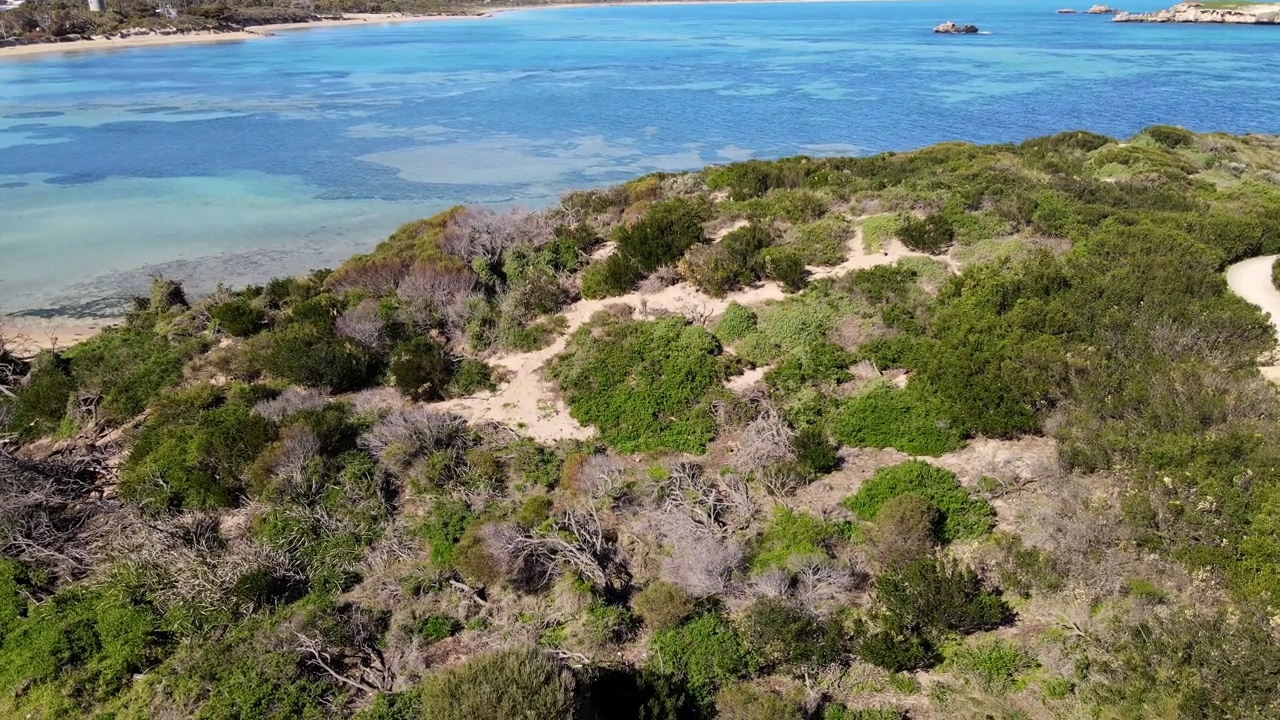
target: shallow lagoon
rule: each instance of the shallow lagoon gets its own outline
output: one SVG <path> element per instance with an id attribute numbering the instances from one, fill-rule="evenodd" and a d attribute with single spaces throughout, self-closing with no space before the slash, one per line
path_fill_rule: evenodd
<path id="1" fill-rule="evenodd" d="M 0 62 L 0 309 L 55 314 L 113 311 L 155 271 L 184 279 L 198 290 L 331 265 L 375 243 L 401 223 L 462 201 L 543 206 L 568 188 L 606 185 L 655 170 L 680 170 L 750 157 L 862 153 L 915 147 L 944 140 L 1011 141 L 1078 127 L 1121 136 L 1158 121 L 1204 130 L 1280 132 L 1280 29 L 1264 27 L 1112 25 L 1103 17 L 1055 15 L 1055 1 L 998 0 L 981 2 L 887 2 L 604 7 L 512 12 L 490 19 L 306 30 L 259 41 L 90 53 Z M 929 29 L 945 19 L 976 23 L 991 34 L 969 37 L 934 36 Z"/>

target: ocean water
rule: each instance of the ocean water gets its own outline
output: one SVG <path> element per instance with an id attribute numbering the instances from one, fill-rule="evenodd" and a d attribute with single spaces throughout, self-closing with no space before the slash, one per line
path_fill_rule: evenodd
<path id="1" fill-rule="evenodd" d="M 463 202 L 541 207 L 569 188 L 604 186 L 650 171 L 674 171 L 754 157 L 856 154 L 912 148 L 944 140 L 1011 141 L 1078 127 L 1124 137 L 1151 123 L 1177 123 L 1199 131 L 1280 132 L 1280 28 L 1111 24 L 1106 17 L 1055 15 L 1065 0 L 925 1 L 596 7 L 504 13 L 494 18 L 304 30 L 247 42 L 98 52 L 0 61 L 0 311 L 40 314 L 111 313 L 155 271 L 183 279 L 196 291 L 331 265 L 372 246 L 402 222 Z M 931 26 L 948 19 L 979 24 L 987 35 L 934 36 Z M 1164 3 L 1144 0 L 1129 10 L 1155 9 Z"/>

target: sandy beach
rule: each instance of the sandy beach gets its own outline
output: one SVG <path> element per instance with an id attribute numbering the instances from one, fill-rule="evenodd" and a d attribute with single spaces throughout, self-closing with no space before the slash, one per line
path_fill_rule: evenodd
<path id="1" fill-rule="evenodd" d="M 103 329 L 119 323 L 121 319 L 83 319 L 61 318 L 47 320 L 31 318 L 0 316 L 0 340 L 6 348 L 20 355 L 28 356 L 47 349 L 66 349 L 93 336 Z"/>
<path id="2" fill-rule="evenodd" d="M 456 14 L 410 15 L 395 13 L 349 13 L 342 19 L 326 19 L 309 22 L 263 25 L 236 31 L 197 31 L 164 35 L 157 34 L 105 39 L 92 39 L 61 43 L 48 43 L 0 48 L 0 60 L 66 53 L 197 44 L 230 43 L 266 39 L 278 32 L 357 26 L 363 24 L 472 20 L 491 18 L 503 13 L 590 7 L 608 7 L 630 5 L 653 6 L 838 2 L 909 1 L 903 0 L 629 0 L 609 2 L 557 3 L 497 8 L 469 12 L 464 10 Z"/>

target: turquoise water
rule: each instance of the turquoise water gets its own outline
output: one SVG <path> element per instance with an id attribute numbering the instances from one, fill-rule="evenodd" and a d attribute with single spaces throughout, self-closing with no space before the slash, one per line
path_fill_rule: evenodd
<path id="1" fill-rule="evenodd" d="M 1121 136 L 1158 121 L 1199 130 L 1280 132 L 1280 29 L 1263 27 L 1115 25 L 1100 17 L 1055 15 L 1063 0 L 947 1 L 603 7 L 505 13 L 497 18 L 308 30 L 250 42 L 101 52 L 0 62 L 0 308 L 10 312 L 110 312 L 158 270 L 201 290 L 329 265 L 372 245 L 400 223 L 463 201 L 542 206 L 568 188 L 608 185 L 644 173 L 755 157 L 863 153 L 915 147 L 943 140 L 1012 141 L 1077 127 Z M 974 37 L 934 36 L 930 27 L 947 19 L 977 24 L 990 33 Z M 1126 9 L 1152 9 L 1162 2 L 1146 2 Z"/>

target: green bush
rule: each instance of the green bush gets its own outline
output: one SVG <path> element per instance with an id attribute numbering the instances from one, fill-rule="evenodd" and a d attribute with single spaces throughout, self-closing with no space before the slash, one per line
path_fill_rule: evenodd
<path id="1" fill-rule="evenodd" d="M 736 302 L 731 302 L 726 308 L 713 330 L 713 334 L 721 343 L 729 345 L 747 336 L 756 330 L 757 322 L 757 315 L 753 310 Z"/>
<path id="2" fill-rule="evenodd" d="M 485 362 L 470 358 L 464 358 L 456 365 L 445 393 L 451 397 L 464 397 L 473 395 L 483 390 L 492 391 L 496 390 L 497 384 L 493 376 L 493 369 Z"/>
<path id="3" fill-rule="evenodd" d="M 715 700 L 716 713 L 715 717 L 721 720 L 803 720 L 806 716 L 800 698 L 794 695 L 784 695 L 746 683 L 739 683 L 722 688 L 717 694 Z"/>
<path id="4" fill-rule="evenodd" d="M 158 393 L 179 383 L 182 378 L 182 367 L 191 357 L 205 349 L 206 343 L 198 338 L 173 342 L 151 330 L 126 326 L 106 330 L 67 351 L 64 356 L 70 362 L 72 375 L 81 391 L 101 395 L 101 409 L 108 420 L 118 424 L 142 412 Z"/>
<path id="5" fill-rule="evenodd" d="M 784 567 L 792 556 L 826 555 L 828 545 L 835 541 L 839 534 L 836 528 L 805 512 L 796 512 L 784 507 L 777 507 L 770 521 L 764 528 L 753 544 L 753 554 L 750 564 L 751 569 L 757 571 L 772 567 Z"/>
<path id="6" fill-rule="evenodd" d="M 755 672 L 755 660 L 743 646 L 734 630 L 719 614 L 707 612 L 678 627 L 657 632 L 652 639 L 653 666 L 661 672 L 674 674 L 683 678 L 697 702 L 706 709 L 713 704 L 715 691 L 722 686 Z"/>
<path id="7" fill-rule="evenodd" d="M 525 648 L 499 651 L 476 656 L 453 668 L 438 671 L 428 676 L 419 689 L 421 717 L 436 720 L 475 720 L 479 718 L 535 718 L 539 720 L 571 720 L 574 715 L 574 694 L 576 683 L 573 673 L 551 657 L 535 649 Z"/>
<path id="8" fill-rule="evenodd" d="M 880 448 L 892 447 L 914 455 L 940 455 L 959 447 L 964 434 L 947 419 L 939 403 L 913 382 L 905 389 L 900 390 L 887 383 L 875 384 L 844 402 L 833 411 L 830 430 L 835 439 L 848 446 Z"/>
<path id="9" fill-rule="evenodd" d="M 1271 274 L 1273 286 L 1280 291 L 1280 257 L 1278 257 L 1273 261 Z"/>
<path id="10" fill-rule="evenodd" d="M 435 502 L 418 527 L 418 532 L 427 542 L 431 562 L 442 567 L 450 567 L 453 563 L 455 547 L 463 537 L 468 528 L 473 524 L 475 517 L 468 505 L 461 501 L 440 499 Z"/>
<path id="11" fill-rule="evenodd" d="M 1010 608 L 995 594 L 984 589 L 978 576 L 973 570 L 945 560 L 921 559 L 899 568 L 891 568 L 878 575 L 875 582 L 876 607 L 883 626 L 936 639 L 947 633 L 967 634 L 1000 626 L 1011 618 Z"/>
<path id="12" fill-rule="evenodd" d="M 139 431 L 121 471 L 120 496 L 150 513 L 231 507 L 237 503 L 244 487 L 242 473 L 276 436 L 275 424 L 250 412 L 253 404 L 259 398 L 251 388 L 220 388 L 202 386 L 188 390 L 177 391 L 159 399 Z"/>
<path id="13" fill-rule="evenodd" d="M 839 346 L 824 339 L 808 342 L 797 348 L 792 348 L 785 358 L 765 374 L 764 381 L 771 391 L 780 397 L 792 396 L 803 387 L 813 384 L 832 386 L 847 382 L 851 377 L 847 369 L 853 362 L 852 356 Z"/>
<path id="14" fill-rule="evenodd" d="M 647 452 L 666 449 L 698 453 L 715 434 L 715 423 L 707 405 L 727 376 L 729 367 L 720 357 L 720 347 L 714 338 L 703 329 L 689 325 L 683 317 L 669 316 L 650 322 L 623 320 L 590 323 L 572 334 L 565 351 L 548 366 L 547 372 L 569 405 L 573 417 L 584 424 L 596 426 L 602 440 L 621 452 Z"/>
<path id="15" fill-rule="evenodd" d="M 1143 129 L 1141 134 L 1149 137 L 1161 146 L 1172 149 L 1189 145 L 1193 143 L 1196 137 L 1195 133 L 1180 127 L 1168 125 L 1154 125 Z"/>
<path id="16" fill-rule="evenodd" d="M 760 252 L 773 243 L 772 231 L 764 226 L 753 223 L 732 231 L 714 245 L 695 245 L 687 251 L 679 266 L 682 273 L 691 283 L 713 297 L 721 297 L 731 291 L 756 281 L 763 275 L 764 265 Z"/>
<path id="17" fill-rule="evenodd" d="M 426 617 L 416 624 L 415 635 L 429 644 L 441 641 L 456 634 L 462 627 L 455 618 L 444 615 L 433 614 Z"/>
<path id="18" fill-rule="evenodd" d="M 872 520 L 891 499 L 909 493 L 915 494 L 927 500 L 939 513 L 940 525 L 937 529 L 939 539 L 947 541 L 978 536 L 989 532 L 994 525 L 995 513 L 991 505 L 984 500 L 972 497 L 959 483 L 953 472 L 920 460 L 911 460 L 895 465 L 881 468 L 859 487 L 857 492 L 841 503 L 863 520 Z"/>
<path id="19" fill-rule="evenodd" d="M 114 695 L 133 681 L 134 674 L 150 670 L 172 651 L 172 644 L 162 629 L 161 614 L 151 606 L 120 594 L 113 588 L 95 590 L 67 589 L 31 606 L 25 615 L 11 621 L 9 630 L 0 641 L 0 687 L 7 693 L 21 694 L 32 690 L 32 686 L 53 685 L 62 687 L 67 695 L 80 698 L 91 704 Z"/>
<path id="20" fill-rule="evenodd" d="M 45 353 L 35 362 L 25 385 L 19 387 L 11 404 L 11 412 L 6 429 L 25 441 L 47 435 L 55 431 L 66 414 L 71 396 L 76 390 L 76 383 L 67 370 L 65 361 Z"/>
<path id="21" fill-rule="evenodd" d="M 585 299 L 598 299 L 627 294 L 644 275 L 642 270 L 630 259 L 615 253 L 604 260 L 588 265 L 582 274 L 580 292 Z"/>
<path id="22" fill-rule="evenodd" d="M 1016 689 L 1023 675 L 1039 667 L 1039 662 L 1025 649 L 1009 642 L 996 639 L 989 639 L 973 645 L 959 647 L 949 654 L 941 669 L 972 679 L 983 691 L 1001 693 Z"/>
<path id="23" fill-rule="evenodd" d="M 868 535 L 875 559 L 883 566 L 901 566 L 929 555 L 937 545 L 936 536 L 939 514 L 930 502 L 914 492 L 904 492 L 887 500 L 875 514 L 875 521 Z"/>
<path id="24" fill-rule="evenodd" d="M 354 391 L 368 386 L 381 370 L 381 360 L 373 351 L 349 339 L 337 337 L 322 327 L 306 322 L 299 322 L 256 336 L 249 351 L 252 361 L 272 376 L 307 387 L 327 387 L 337 392 Z"/>
<path id="25" fill-rule="evenodd" d="M 762 670 L 777 669 L 814 673 L 839 660 L 843 648 L 844 632 L 837 621 L 822 621 L 806 610 L 790 601 L 777 598 L 765 598 L 757 601 L 744 612 L 739 625 L 743 644 L 758 661 Z"/>
<path id="26" fill-rule="evenodd" d="M 266 324 L 267 318 L 265 311 L 252 305 L 246 298 L 240 297 L 214 306 L 210 310 L 210 314 L 217 323 L 219 329 L 231 335 L 239 337 L 248 337 L 262 330 Z"/>
<path id="27" fill-rule="evenodd" d="M 794 246 L 806 265 L 815 266 L 836 266 L 843 262 L 848 254 L 848 244 L 855 231 L 846 220 L 838 217 L 828 217 L 797 228 L 797 239 Z"/>
<path id="28" fill-rule="evenodd" d="M 647 585 L 632 597 L 632 608 L 646 626 L 658 631 L 666 630 L 676 627 L 694 612 L 694 602 L 680 587 L 661 581 L 654 581 Z"/>
<path id="29" fill-rule="evenodd" d="M 583 273 L 581 292 L 585 298 L 599 298 L 620 295 L 631 291 L 638 281 L 661 266 L 673 264 L 693 246 L 706 240 L 701 224 L 709 218 L 709 207 L 703 202 L 680 198 L 653 204 L 640 219 L 631 225 L 622 227 L 615 233 L 616 252 L 602 262 L 590 265 Z"/>
<path id="30" fill-rule="evenodd" d="M 911 214 L 903 214 L 896 236 L 908 249 L 933 255 L 943 254 L 955 240 L 955 230 L 949 218 L 941 213 L 933 213 L 921 218 Z"/>
<path id="31" fill-rule="evenodd" d="M 898 236 L 902 222 L 900 216 L 895 214 L 885 214 L 871 217 L 864 220 L 861 226 L 863 235 L 863 248 L 865 253 L 875 253 L 883 251 L 889 240 Z"/>
<path id="32" fill-rule="evenodd" d="M 787 292 L 798 292 L 805 288 L 808 283 L 808 274 L 803 257 L 797 251 L 785 246 L 778 246 L 764 250 L 761 254 L 764 262 L 766 276 L 780 283 Z"/>
<path id="33" fill-rule="evenodd" d="M 791 447 L 797 462 L 810 473 L 814 475 L 821 475 L 832 471 L 839 465 L 839 458 L 837 449 L 829 440 L 821 428 L 814 426 L 809 426 L 800 429 L 791 439 Z"/>
<path id="34" fill-rule="evenodd" d="M 392 350 L 388 370 L 393 385 L 415 401 L 442 400 L 453 375 L 454 363 L 443 344 L 429 337 L 419 336 L 402 342 Z"/>

